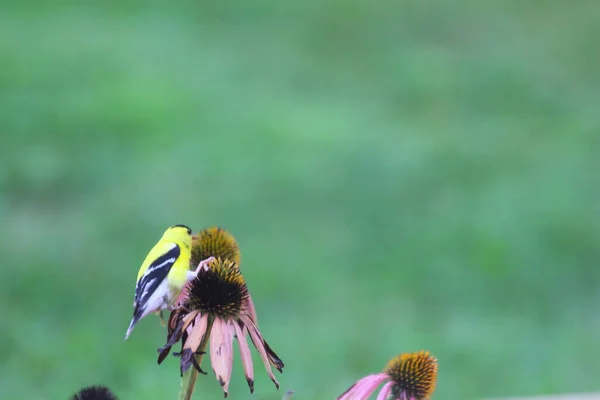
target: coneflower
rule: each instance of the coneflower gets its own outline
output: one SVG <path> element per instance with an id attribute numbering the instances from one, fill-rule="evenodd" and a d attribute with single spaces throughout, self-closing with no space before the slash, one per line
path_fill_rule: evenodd
<path id="1" fill-rule="evenodd" d="M 425 351 L 403 354 L 391 360 L 382 373 L 367 376 L 359 380 L 336 400 L 367 400 L 380 385 L 385 382 L 378 395 L 376 400 L 386 400 L 390 397 L 394 400 L 426 400 L 430 398 L 435 388 L 438 366 L 437 359 Z"/>
<path id="2" fill-rule="evenodd" d="M 82 389 L 71 397 L 70 400 L 117 400 L 117 397 L 112 393 L 110 389 L 104 386 L 90 386 Z"/>
<path id="3" fill-rule="evenodd" d="M 217 227 L 209 227 L 197 233 L 192 236 L 191 264 L 196 267 L 200 262 L 210 257 L 226 259 L 230 260 L 239 267 L 241 262 L 241 254 L 236 240 L 233 235 L 223 228 Z"/>
<path id="4" fill-rule="evenodd" d="M 191 261 L 190 259 L 191 268 L 194 269 L 202 262 L 207 260 L 211 257 L 232 261 L 239 270 L 241 262 L 241 253 L 237 242 L 234 236 L 226 230 L 220 227 L 208 227 L 192 236 Z M 254 322 L 258 325 L 258 322 L 254 302 L 249 294 L 246 299 L 248 312 L 252 317 Z M 182 293 L 181 299 L 185 298 L 185 293 Z"/>
<path id="5" fill-rule="evenodd" d="M 233 364 L 233 342 L 235 338 L 238 342 L 245 376 L 251 392 L 254 390 L 254 372 L 250 348 L 248 342 L 248 336 L 258 351 L 269 376 L 278 389 L 279 385 L 270 367 L 275 367 L 280 373 L 285 365 L 267 344 L 249 312 L 248 303 L 249 292 L 244 279 L 238 267 L 232 260 L 218 257 L 202 266 L 196 278 L 192 280 L 181 301 L 181 308 L 174 310 L 169 318 L 167 343 L 159 351 L 158 363 L 160 364 L 168 355 L 172 346 L 181 340 L 182 350 L 173 354 L 180 357 L 180 371 L 182 376 L 193 366 L 199 373 L 204 373 L 196 356 L 202 354 L 210 338 L 210 361 L 216 377 L 222 387 L 226 398 L 228 394 Z M 194 383 L 192 381 L 187 398 L 191 395 Z"/>

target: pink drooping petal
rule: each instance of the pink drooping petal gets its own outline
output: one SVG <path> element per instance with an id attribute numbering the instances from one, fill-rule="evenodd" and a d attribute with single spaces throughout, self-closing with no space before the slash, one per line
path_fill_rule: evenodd
<path id="1" fill-rule="evenodd" d="M 180 365 L 180 369 L 182 376 L 193 364 L 201 373 L 200 366 L 196 363 L 195 355 L 204 336 L 206 335 L 210 335 L 210 332 L 207 332 L 207 315 L 197 314 L 193 325 L 190 324 L 187 329 L 188 336 L 182 347 Z"/>
<path id="2" fill-rule="evenodd" d="M 261 335 L 263 342 L 262 342 L 265 348 L 270 364 L 274 367 L 281 373 L 283 373 L 283 370 L 284 364 L 280 358 L 277 355 L 270 347 Z"/>
<path id="3" fill-rule="evenodd" d="M 212 368 L 220 384 L 223 388 L 226 397 L 227 397 L 233 365 L 233 347 L 232 349 L 233 334 L 232 329 L 234 329 L 229 323 L 217 317 L 214 321 L 212 330 L 212 334 L 210 342 L 210 352 Z"/>
<path id="4" fill-rule="evenodd" d="M 416 397 L 412 396 L 409 397 L 409 396 L 406 390 L 401 390 L 399 394 L 399 395 L 398 399 L 403 400 L 418 400 Z"/>
<path id="5" fill-rule="evenodd" d="M 388 378 L 387 374 L 381 373 L 378 374 L 370 375 L 361 379 L 352 386 L 344 393 L 339 397 L 338 396 L 337 400 L 367 400 L 372 393 L 376 390 L 378 386 Z"/>
<path id="6" fill-rule="evenodd" d="M 195 352 L 196 352 L 205 334 L 210 334 L 206 332 L 207 324 L 207 314 L 203 315 L 197 314 L 194 325 L 190 325 L 188 330 L 188 336 L 186 341 L 184 345 L 184 349 L 188 348 Z"/>
<path id="7" fill-rule="evenodd" d="M 254 390 L 254 378 L 253 363 L 250 349 L 247 341 L 246 330 L 241 328 L 237 322 L 234 322 L 235 331 L 240 351 L 241 358 L 244 370 L 245 376 L 249 386 L 251 394 Z"/>
<path id="8" fill-rule="evenodd" d="M 389 396 L 391 392 L 394 385 L 394 382 L 390 381 L 385 384 L 384 385 L 378 395 L 376 400 L 386 400 Z"/>
<path id="9" fill-rule="evenodd" d="M 183 331 L 187 330 L 188 326 L 194 321 L 200 312 L 197 310 L 193 310 L 184 317 L 183 320 L 182 331 Z"/>
<path id="10" fill-rule="evenodd" d="M 240 318 L 242 321 L 246 320 L 245 324 L 248 332 L 255 332 L 260 339 L 261 345 L 264 349 L 267 356 L 270 364 L 274 367 L 281 373 L 283 373 L 284 364 L 277 354 L 272 350 L 268 344 L 264 339 L 258 328 L 247 314 Z M 252 335 L 253 342 L 254 344 L 254 339 Z M 255 343 L 255 347 L 257 346 Z"/>
<path id="11" fill-rule="evenodd" d="M 277 388 L 279 388 L 279 383 L 272 372 L 270 362 L 263 343 L 262 337 L 254 324 L 248 316 L 242 315 L 241 319 L 250 335 L 251 340 L 258 351 L 260 355 L 266 370 L 271 380 L 273 381 Z"/>
<path id="12" fill-rule="evenodd" d="M 256 309 L 254 303 L 250 294 L 249 293 L 247 300 L 247 312 L 255 324 L 258 327 L 258 323 Z"/>
<path id="13" fill-rule="evenodd" d="M 244 317 L 247 321 L 246 327 L 247 331 L 255 333 L 261 342 L 261 344 L 264 349 L 268 359 L 271 366 L 275 367 L 281 374 L 283 371 L 284 364 L 274 351 L 273 351 L 265 340 L 257 326 L 254 323 L 246 314 Z M 240 319 L 243 321 L 243 318 Z M 253 338 L 253 336 L 250 337 Z"/>

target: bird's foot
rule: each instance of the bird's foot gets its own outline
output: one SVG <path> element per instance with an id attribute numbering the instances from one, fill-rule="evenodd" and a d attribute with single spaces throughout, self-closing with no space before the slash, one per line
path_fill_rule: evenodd
<path id="1" fill-rule="evenodd" d="M 195 271 L 187 271 L 186 273 L 188 282 L 196 278 L 198 274 L 202 269 L 207 270 L 208 270 L 209 266 L 209 264 L 215 260 L 215 257 L 211 256 L 211 257 L 201 261 Z"/>
<path id="2" fill-rule="evenodd" d="M 203 269 L 208 270 L 209 266 L 209 264 L 215 261 L 216 259 L 215 257 L 211 256 L 206 259 L 201 261 L 195 271 L 197 273 L 201 271 Z"/>
<path id="3" fill-rule="evenodd" d="M 167 322 L 164 317 L 163 310 L 161 310 L 155 314 L 160 318 L 160 323 L 163 328 L 166 328 L 167 326 Z"/>

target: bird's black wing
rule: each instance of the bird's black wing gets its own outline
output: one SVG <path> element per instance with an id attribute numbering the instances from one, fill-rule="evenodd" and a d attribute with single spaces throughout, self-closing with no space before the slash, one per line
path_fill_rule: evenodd
<path id="1" fill-rule="evenodd" d="M 180 247 L 174 243 L 170 250 L 159 257 L 153 262 L 150 265 L 136 285 L 134 301 L 136 309 L 141 304 L 145 303 L 152 294 L 167 276 L 173 265 L 180 255 Z"/>

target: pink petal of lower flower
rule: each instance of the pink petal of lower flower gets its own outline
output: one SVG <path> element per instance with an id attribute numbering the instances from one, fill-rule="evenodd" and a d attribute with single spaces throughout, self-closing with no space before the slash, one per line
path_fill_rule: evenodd
<path id="1" fill-rule="evenodd" d="M 183 324 L 181 329 L 183 331 L 187 330 L 188 326 L 194 321 L 200 312 L 197 310 L 193 310 L 195 311 L 192 311 L 183 318 Z"/>
<path id="2" fill-rule="evenodd" d="M 227 397 L 233 365 L 233 350 L 232 348 L 233 334 L 230 330 L 234 328 L 229 323 L 217 317 L 214 321 L 212 330 L 212 334 L 210 342 L 210 352 L 212 368 L 217 378 L 225 393 L 225 397 Z"/>
<path id="3" fill-rule="evenodd" d="M 394 382 L 390 381 L 385 384 L 382 388 L 378 395 L 376 400 L 386 400 L 389 396 L 394 385 Z"/>
<path id="4" fill-rule="evenodd" d="M 343 395 L 338 396 L 336 400 L 348 400 L 352 399 L 352 395 L 353 396 L 356 389 L 356 383 L 355 383 L 342 394 Z"/>
<path id="5" fill-rule="evenodd" d="M 194 363 L 195 354 L 202 340 L 205 335 L 210 335 L 210 332 L 206 332 L 207 328 L 207 315 L 202 315 L 198 313 L 194 321 L 194 324 L 190 324 L 187 329 L 188 336 L 182 347 L 180 365 L 181 374 L 185 373 Z"/>
<path id="6" fill-rule="evenodd" d="M 240 352 L 242 362 L 246 379 L 250 388 L 250 392 L 253 393 L 254 389 L 254 378 L 253 363 L 250 349 L 248 345 L 246 331 L 241 328 L 237 322 L 234 322 L 233 325 L 234 325 Z"/>
<path id="7" fill-rule="evenodd" d="M 349 389 L 336 400 L 367 400 L 372 393 L 376 390 L 378 386 L 388 378 L 387 374 L 381 373 L 379 374 L 370 375 L 361 379 L 357 382 Z"/>
<path id="8" fill-rule="evenodd" d="M 251 340 L 258 351 L 260 355 L 266 370 L 271 380 L 273 381 L 277 388 L 279 388 L 279 383 L 275 377 L 272 371 L 268 356 L 264 346 L 262 337 L 259 332 L 255 325 L 248 316 L 242 315 L 241 319 L 250 335 Z"/>
<path id="9" fill-rule="evenodd" d="M 247 310 L 248 314 L 252 319 L 256 326 L 258 326 L 258 323 L 256 309 L 254 303 L 250 294 L 249 293 L 247 300 Z"/>
<path id="10" fill-rule="evenodd" d="M 188 326 L 188 336 L 186 341 L 184 345 L 184 349 L 188 348 L 192 350 L 192 352 L 196 352 L 205 334 L 210 334 L 206 332 L 207 324 L 207 315 L 203 315 L 197 314 L 194 325 Z"/>

